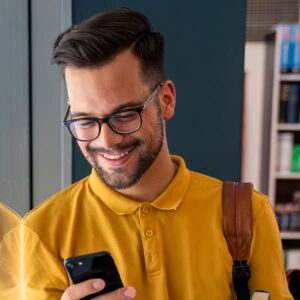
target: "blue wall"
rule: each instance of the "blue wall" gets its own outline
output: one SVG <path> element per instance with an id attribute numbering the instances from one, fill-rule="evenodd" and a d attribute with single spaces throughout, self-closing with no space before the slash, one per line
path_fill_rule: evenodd
<path id="1" fill-rule="evenodd" d="M 174 81 L 177 91 L 177 105 L 175 118 L 167 124 L 168 132 L 168 139 L 171 153 L 178 154 L 184 157 L 189 168 L 225 180 L 240 180 L 243 85 L 246 0 L 210 1 L 180 1 L 176 0 L 158 1 L 140 1 L 136 0 L 120 1 L 73 0 L 73 22 L 77 23 L 100 11 L 122 6 L 133 8 L 146 14 L 156 29 L 164 34 L 166 39 L 166 51 L 165 55 L 167 77 Z M 75 181 L 89 173 L 90 169 L 74 143 L 73 156 L 73 180 Z"/>

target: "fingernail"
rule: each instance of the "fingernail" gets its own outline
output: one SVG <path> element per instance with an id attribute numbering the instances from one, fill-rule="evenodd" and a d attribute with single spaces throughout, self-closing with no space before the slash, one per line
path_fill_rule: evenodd
<path id="1" fill-rule="evenodd" d="M 93 288 L 97 290 L 103 288 L 103 281 L 101 280 L 95 280 L 93 283 Z"/>
<path id="2" fill-rule="evenodd" d="M 132 287 L 127 287 L 125 291 L 124 292 L 124 296 L 128 297 L 129 298 L 134 298 L 136 296 L 136 292 L 134 288 Z"/>

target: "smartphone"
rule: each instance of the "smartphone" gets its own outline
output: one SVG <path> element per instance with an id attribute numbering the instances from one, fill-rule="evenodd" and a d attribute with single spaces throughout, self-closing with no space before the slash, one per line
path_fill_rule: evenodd
<path id="1" fill-rule="evenodd" d="M 119 288 L 123 287 L 123 284 L 116 266 L 110 253 L 104 251 L 80 256 L 72 257 L 69 258 L 64 261 L 64 265 L 68 273 L 68 275 L 72 283 L 75 284 L 89 279 L 98 278 L 102 278 L 105 282 L 105 288 L 99 292 L 93 294 L 85 297 L 80 300 L 86 300 L 94 298 L 96 296 L 104 294 L 115 290 Z"/>

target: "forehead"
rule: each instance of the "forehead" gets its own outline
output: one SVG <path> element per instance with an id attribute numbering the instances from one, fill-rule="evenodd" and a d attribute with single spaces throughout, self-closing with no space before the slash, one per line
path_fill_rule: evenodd
<path id="1" fill-rule="evenodd" d="M 66 67 L 65 71 L 66 85 L 71 97 L 73 96 L 73 91 L 84 93 L 91 93 L 96 91 L 104 93 L 107 91 L 114 92 L 124 91 L 127 89 L 133 90 L 132 89 L 140 86 L 145 85 L 142 75 L 140 63 L 139 59 L 128 50 L 121 53 L 108 63 L 102 66 L 94 68 L 86 68 Z"/>
<path id="2" fill-rule="evenodd" d="M 102 114 L 110 113 L 115 107 L 127 101 L 139 101 L 142 97 L 146 96 L 150 89 L 143 79 L 139 60 L 129 50 L 123 52 L 118 55 L 110 62 L 100 67 L 92 69 L 86 68 L 66 67 L 65 72 L 65 77 L 69 100 L 72 114 L 79 110 L 87 113 L 97 111 Z"/>

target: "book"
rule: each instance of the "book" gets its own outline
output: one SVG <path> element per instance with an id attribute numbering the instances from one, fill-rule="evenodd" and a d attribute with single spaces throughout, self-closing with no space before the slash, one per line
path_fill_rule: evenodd
<path id="1" fill-rule="evenodd" d="M 282 82 L 280 86 L 280 97 L 279 102 L 280 100 L 279 109 L 279 122 L 282 123 L 286 123 L 287 121 L 287 110 L 289 95 L 289 83 L 285 82 Z"/>
<path id="2" fill-rule="evenodd" d="M 280 231 L 291 231 L 296 232 L 300 231 L 300 204 L 296 203 L 289 202 L 287 203 L 280 203 L 276 204 L 275 209 L 276 218 L 277 220 Z"/>
<path id="3" fill-rule="evenodd" d="M 291 26 L 291 49 L 293 57 L 292 58 L 292 62 L 291 71 L 294 73 L 300 73 L 300 25 L 298 24 L 294 24 L 292 25 Z"/>
<path id="4" fill-rule="evenodd" d="M 289 223 L 289 230 L 292 231 L 300 231 L 300 204 L 295 203 L 291 205 L 292 210 L 291 211 Z"/>
<path id="5" fill-rule="evenodd" d="M 294 144 L 292 148 L 292 154 L 291 171 L 294 172 L 300 172 L 300 144 Z"/>
<path id="6" fill-rule="evenodd" d="M 290 173 L 291 169 L 292 151 L 292 149 L 294 141 L 294 134 L 290 132 L 289 132 L 278 133 L 277 159 L 277 171 L 281 173 Z"/>
<path id="7" fill-rule="evenodd" d="M 298 122 L 299 114 L 299 84 L 297 83 L 288 83 L 288 94 L 287 109 L 286 122 L 289 123 L 296 123 Z"/>
<path id="8" fill-rule="evenodd" d="M 291 26 L 288 24 L 281 24 L 283 25 L 279 25 L 279 31 L 281 36 L 280 55 L 280 69 L 281 73 L 288 73 L 291 71 L 292 63 L 292 58 L 293 56 L 291 44 Z"/>
<path id="9" fill-rule="evenodd" d="M 278 25 L 280 36 L 281 43 L 280 46 L 280 69 L 281 73 L 300 73 L 300 24 L 281 24 Z"/>
<path id="10" fill-rule="evenodd" d="M 275 206 L 275 213 L 277 221 L 280 231 L 293 231 L 300 232 L 300 191 L 298 190 L 294 190 L 291 194 L 291 196 L 286 196 L 284 200 L 289 202 L 279 203 L 278 202 Z"/>
<path id="11" fill-rule="evenodd" d="M 276 215 L 276 217 L 280 231 L 286 231 L 288 228 L 289 221 L 289 217 L 286 212 L 284 205 L 280 204 L 278 204 L 275 209 Z"/>
<path id="12" fill-rule="evenodd" d="M 299 123 L 300 121 L 300 85 L 299 83 L 291 82 L 282 82 L 280 86 L 279 110 L 279 122 L 282 123 Z"/>

